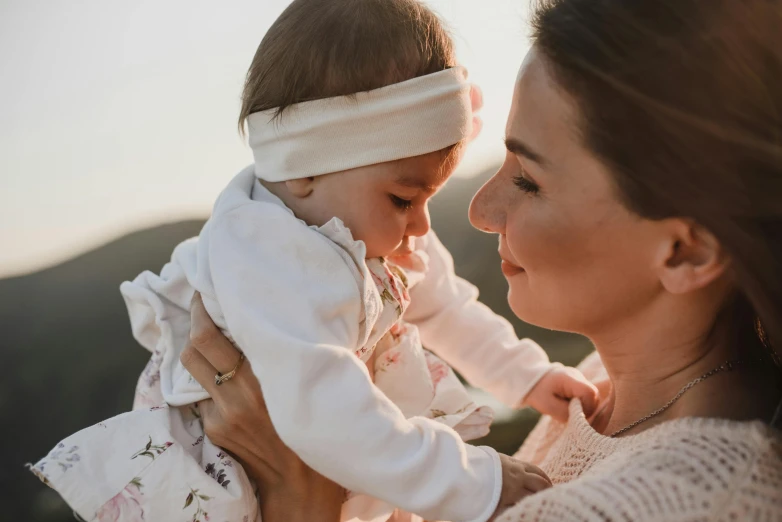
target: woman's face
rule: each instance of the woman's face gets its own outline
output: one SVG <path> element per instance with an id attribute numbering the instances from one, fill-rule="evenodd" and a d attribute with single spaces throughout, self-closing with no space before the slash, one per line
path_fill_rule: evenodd
<path id="1" fill-rule="evenodd" d="M 559 89 L 541 57 L 532 49 L 520 69 L 506 129 L 506 156 L 502 167 L 476 194 L 470 208 L 470 219 L 475 228 L 499 234 L 499 252 L 502 259 L 502 269 L 509 283 L 509 305 L 521 320 L 547 328 L 578 332 L 586 335 L 627 320 L 650 306 L 656 294 L 663 290 L 653 265 L 655 257 L 659 259 L 659 230 L 655 223 L 641 218 L 627 210 L 620 202 L 609 172 L 581 142 L 578 131 L 578 114 L 568 95 Z"/>

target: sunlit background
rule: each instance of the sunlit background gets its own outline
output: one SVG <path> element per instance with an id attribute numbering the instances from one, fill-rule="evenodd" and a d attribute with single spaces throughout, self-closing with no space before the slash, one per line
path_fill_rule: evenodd
<path id="1" fill-rule="evenodd" d="M 289 2 L 282 0 L 236 0 L 220 2 L 173 0 L 124 2 L 100 0 L 63 1 L 3 0 L 0 8 L 0 277 L 29 272 L 55 263 L 127 232 L 151 224 L 207 215 L 215 197 L 234 173 L 251 162 L 251 155 L 235 129 L 244 74 L 265 31 Z M 484 132 L 471 148 L 461 168 L 461 175 L 469 175 L 502 155 L 501 140 L 517 67 L 526 51 L 525 0 L 433 0 L 428 2 L 452 28 L 460 58 L 485 93 Z"/>

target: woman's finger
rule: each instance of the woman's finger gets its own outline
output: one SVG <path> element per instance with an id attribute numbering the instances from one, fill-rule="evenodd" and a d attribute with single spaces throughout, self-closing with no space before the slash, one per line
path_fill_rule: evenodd
<path id="1" fill-rule="evenodd" d="M 202 419 L 209 418 L 216 418 L 219 414 L 217 407 L 213 399 L 206 399 L 197 402 L 196 405 L 197 406 Z"/>
<path id="2" fill-rule="evenodd" d="M 234 443 L 234 439 L 238 434 L 234 431 L 226 431 L 226 426 L 220 409 L 213 399 L 207 399 L 197 403 L 200 415 L 203 422 L 204 430 L 211 442 L 221 447 L 234 458 L 244 463 L 253 463 L 254 469 L 259 473 L 263 473 L 263 476 L 273 476 L 269 471 L 267 464 L 262 460 L 253 455 L 249 450 L 242 445 Z M 266 441 L 262 440 L 262 444 Z"/>
<path id="3" fill-rule="evenodd" d="M 190 335 L 191 343 L 195 349 L 203 355 L 216 370 L 225 373 L 229 372 L 239 363 L 240 352 L 235 348 L 214 323 L 205 308 L 200 294 L 196 291 L 191 302 L 191 330 Z"/>
<path id="4" fill-rule="evenodd" d="M 205 357 L 194 347 L 191 341 L 183 351 L 180 356 L 180 361 L 188 372 L 192 375 L 207 392 L 212 397 L 216 389 L 215 378 L 217 371 Z"/>

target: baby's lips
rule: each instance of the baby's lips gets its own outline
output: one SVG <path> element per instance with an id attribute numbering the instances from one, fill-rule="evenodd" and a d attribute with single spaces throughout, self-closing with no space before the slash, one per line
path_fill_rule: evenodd
<path id="1" fill-rule="evenodd" d="M 483 105 L 483 96 L 481 88 L 476 84 L 470 84 L 470 94 L 471 108 L 473 113 L 476 113 L 482 109 Z"/>
<path id="2" fill-rule="evenodd" d="M 472 131 L 467 141 L 471 141 L 475 139 L 480 133 L 483 126 L 482 120 L 479 115 L 474 115 L 472 123 Z"/>
<path id="3" fill-rule="evenodd" d="M 483 126 L 482 120 L 478 114 L 477 114 L 483 106 L 483 96 L 480 87 L 476 84 L 470 84 L 470 96 L 471 108 L 473 116 L 472 121 L 472 131 L 467 141 L 471 141 L 477 138 Z"/>

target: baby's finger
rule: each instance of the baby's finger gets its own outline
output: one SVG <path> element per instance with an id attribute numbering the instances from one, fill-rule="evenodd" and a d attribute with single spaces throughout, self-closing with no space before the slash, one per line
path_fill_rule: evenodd
<path id="1" fill-rule="evenodd" d="M 568 419 L 569 413 L 568 408 L 569 402 L 566 400 L 555 395 L 548 395 L 541 399 L 540 404 L 536 405 L 536 407 L 546 414 L 552 417 L 559 422 L 565 423 Z"/>
<path id="2" fill-rule="evenodd" d="M 191 331 L 190 335 L 191 343 L 196 350 L 203 355 L 216 370 L 226 374 L 238 363 L 240 355 L 238 351 L 216 326 L 207 312 L 199 293 L 195 293 L 191 303 Z"/>
<path id="3" fill-rule="evenodd" d="M 580 398 L 585 415 L 588 417 L 593 413 L 597 405 L 599 397 L 599 393 L 597 387 L 592 383 L 583 378 L 583 381 L 581 378 L 570 380 L 568 387 L 568 393 L 570 397 Z"/>
<path id="4" fill-rule="evenodd" d="M 533 493 L 547 489 L 553 486 L 550 481 L 536 474 L 530 474 L 525 477 L 524 482 L 524 488 L 528 490 Z"/>
<path id="5" fill-rule="evenodd" d="M 526 462 L 522 462 L 524 469 L 528 476 L 537 476 L 544 480 L 550 487 L 552 484 L 550 479 L 545 472 L 538 467 L 530 463 Z"/>
<path id="6" fill-rule="evenodd" d="M 595 411 L 599 402 L 599 395 L 596 388 L 590 392 L 586 391 L 581 397 L 581 400 L 585 416 L 591 417 Z"/>

